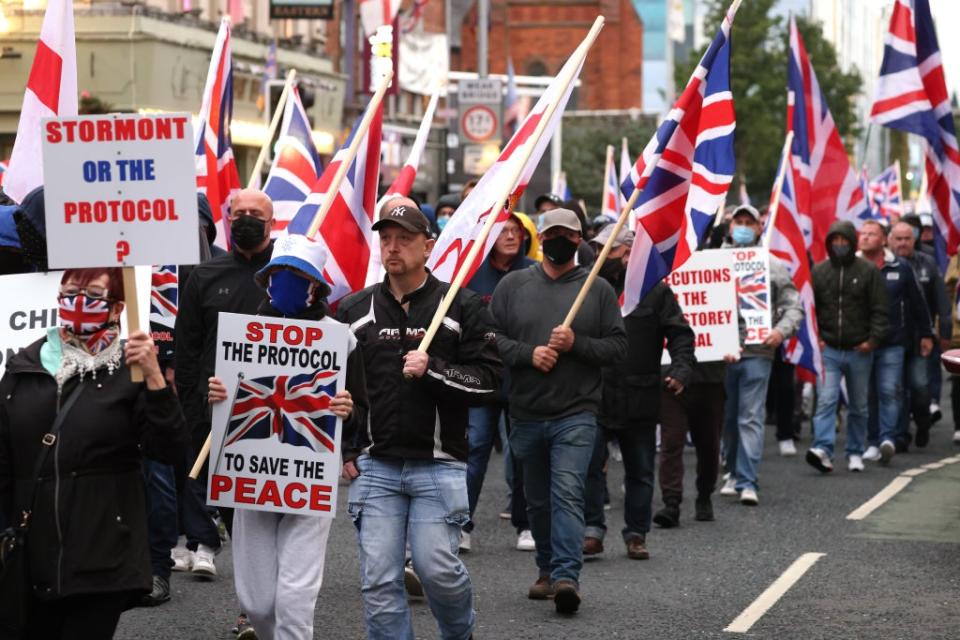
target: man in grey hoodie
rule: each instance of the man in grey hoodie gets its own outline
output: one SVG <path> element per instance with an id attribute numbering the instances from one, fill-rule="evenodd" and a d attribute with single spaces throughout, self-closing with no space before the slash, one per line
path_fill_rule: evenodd
<path id="1" fill-rule="evenodd" d="M 570 329 L 560 326 L 588 275 L 573 259 L 582 240 L 582 226 L 575 212 L 565 209 L 554 209 L 544 214 L 540 236 L 545 262 L 506 275 L 493 292 L 490 310 L 502 360 L 510 367 L 510 450 L 522 462 L 529 518 L 535 542 L 539 577 L 527 594 L 533 600 L 553 596 L 558 613 L 573 614 L 580 605 L 579 581 L 584 533 L 584 487 L 593 447 L 601 396 L 601 368 L 614 364 L 626 354 L 628 343 L 616 296 L 611 285 L 600 277 L 593 283 Z"/>

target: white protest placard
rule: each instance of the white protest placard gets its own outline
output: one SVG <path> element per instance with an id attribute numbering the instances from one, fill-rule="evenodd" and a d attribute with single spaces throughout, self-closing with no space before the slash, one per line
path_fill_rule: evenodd
<path id="1" fill-rule="evenodd" d="M 670 273 L 664 281 L 674 293 L 685 317 L 695 334 L 695 354 L 698 362 L 720 361 L 727 355 L 739 354 L 739 337 L 737 311 L 737 298 L 732 256 L 728 251 L 710 250 L 695 252 L 681 268 Z M 663 363 L 669 362 L 669 354 L 665 349 Z"/>
<path id="2" fill-rule="evenodd" d="M 341 465 L 341 421 L 328 410 L 329 400 L 345 385 L 350 328 L 332 320 L 306 321 L 220 312 L 217 339 L 216 375 L 226 385 L 228 400 L 214 405 L 212 423 L 212 445 L 209 466 L 208 503 L 212 505 L 283 513 L 335 517 L 337 488 Z"/>
<path id="3" fill-rule="evenodd" d="M 5 292 L 0 298 L 0 377 L 4 373 L 7 362 L 19 350 L 26 347 L 46 334 L 48 328 L 58 326 L 58 304 L 57 299 L 63 271 L 52 271 L 44 273 L 35 273 L 0 276 L 0 291 Z M 150 305 L 150 269 L 146 267 L 137 267 L 136 272 L 141 327 L 146 326 Z M 127 319 L 125 309 L 120 318 L 121 338 L 126 338 Z"/>
<path id="4" fill-rule="evenodd" d="M 107 115 L 46 119 L 42 121 L 43 174 L 48 177 L 44 187 L 48 261 L 51 268 L 148 265 L 155 264 L 195 264 L 199 262 L 197 202 L 192 125 L 189 114 L 111 114 Z"/>
<path id="5" fill-rule="evenodd" d="M 736 284 L 739 311 L 744 320 L 746 329 L 745 345 L 762 344 L 768 337 L 772 327 L 771 318 L 770 262 L 768 249 L 761 247 L 745 247 L 720 250 L 730 252 L 733 257 L 733 266 Z"/>

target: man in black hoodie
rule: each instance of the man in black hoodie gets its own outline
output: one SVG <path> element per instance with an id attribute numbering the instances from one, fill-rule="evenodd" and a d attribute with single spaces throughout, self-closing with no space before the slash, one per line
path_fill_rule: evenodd
<path id="1" fill-rule="evenodd" d="M 832 458 L 836 434 L 836 413 L 842 378 L 846 378 L 848 405 L 846 452 L 849 470 L 855 472 L 863 471 L 862 457 L 867 429 L 868 411 L 868 390 L 874 350 L 883 342 L 888 330 L 887 294 L 881 273 L 874 264 L 855 255 L 857 236 L 853 223 L 839 220 L 831 226 L 825 240 L 829 258 L 813 267 L 812 277 L 823 358 L 824 375 L 818 380 L 818 400 L 813 422 L 815 441 L 806 456 L 806 461 L 824 474 L 833 470 Z"/>

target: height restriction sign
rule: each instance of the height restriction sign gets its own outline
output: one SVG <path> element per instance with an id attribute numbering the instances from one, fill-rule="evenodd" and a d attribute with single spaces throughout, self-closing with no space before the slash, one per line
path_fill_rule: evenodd
<path id="1" fill-rule="evenodd" d="M 499 122 L 497 116 L 492 109 L 485 105 L 474 105 L 465 109 L 461 118 L 461 128 L 466 138 L 471 141 L 476 142 L 484 142 L 490 140 L 495 137 L 499 129 Z"/>

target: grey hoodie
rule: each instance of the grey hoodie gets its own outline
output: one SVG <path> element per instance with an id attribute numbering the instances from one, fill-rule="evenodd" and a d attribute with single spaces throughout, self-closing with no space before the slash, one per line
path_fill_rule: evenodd
<path id="1" fill-rule="evenodd" d="M 552 329 L 561 324 L 587 276 L 587 271 L 578 266 L 555 280 L 548 277 L 540 263 L 525 269 L 509 273 L 496 287 L 489 307 L 501 357 L 510 370 L 510 415 L 516 419 L 540 421 L 556 419 L 586 411 L 599 413 L 601 397 L 601 368 L 615 363 L 625 356 L 628 344 L 616 295 L 610 284 L 600 277 L 595 281 L 572 325 L 575 336 L 572 351 L 561 354 L 554 368 L 546 375 L 532 366 L 534 347 L 548 344 Z"/>

